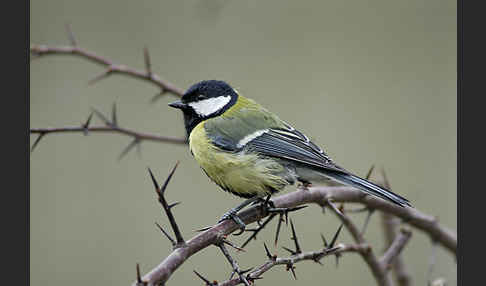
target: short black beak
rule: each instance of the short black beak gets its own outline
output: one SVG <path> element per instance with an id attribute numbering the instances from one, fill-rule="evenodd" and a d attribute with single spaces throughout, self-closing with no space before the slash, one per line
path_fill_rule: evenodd
<path id="1" fill-rule="evenodd" d="M 171 107 L 179 109 L 183 109 L 182 110 L 187 108 L 187 104 L 183 103 L 180 101 L 177 101 L 167 104 Z"/>

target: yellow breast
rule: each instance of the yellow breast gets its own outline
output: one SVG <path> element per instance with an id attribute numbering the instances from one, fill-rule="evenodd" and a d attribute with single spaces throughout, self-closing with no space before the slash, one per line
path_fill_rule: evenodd
<path id="1" fill-rule="evenodd" d="M 271 190 L 280 191 L 289 183 L 278 174 L 284 173 L 284 168 L 274 160 L 259 158 L 257 154 L 246 153 L 242 151 L 237 153 L 224 151 L 212 144 L 210 140 L 206 135 L 203 121 L 191 131 L 189 138 L 189 145 L 193 156 L 208 176 L 217 184 L 227 191 L 231 192 L 244 197 L 250 197 L 256 195 L 263 196 L 271 193 Z"/>

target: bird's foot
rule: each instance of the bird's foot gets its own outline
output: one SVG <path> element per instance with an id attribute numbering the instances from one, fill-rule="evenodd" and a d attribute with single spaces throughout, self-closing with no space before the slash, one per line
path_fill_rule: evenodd
<path id="1" fill-rule="evenodd" d="M 268 195 L 265 199 L 260 197 L 261 198 L 257 198 L 253 204 L 260 204 L 262 208 L 264 208 L 266 210 L 270 208 L 275 208 L 275 204 L 270 199 L 271 195 Z"/>
<path id="2" fill-rule="evenodd" d="M 240 217 L 236 214 L 238 212 L 232 209 L 224 214 L 223 215 L 218 222 L 219 223 L 225 220 L 231 219 L 232 220 L 239 226 L 240 232 L 239 232 L 233 235 L 240 235 L 245 231 L 246 225 Z"/>
<path id="3" fill-rule="evenodd" d="M 270 200 L 270 195 L 268 195 L 265 199 L 261 198 L 260 200 L 261 206 L 264 212 L 271 213 L 279 214 L 287 216 L 289 212 L 292 212 L 303 208 L 307 206 L 302 206 L 290 208 L 284 207 L 276 207 L 274 203 Z"/>

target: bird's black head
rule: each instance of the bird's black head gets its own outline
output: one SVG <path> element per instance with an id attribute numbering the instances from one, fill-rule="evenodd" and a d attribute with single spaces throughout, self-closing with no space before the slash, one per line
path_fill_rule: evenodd
<path id="1" fill-rule="evenodd" d="M 236 103 L 238 95 L 234 89 L 230 85 L 223 81 L 213 80 L 206 80 L 192 85 L 184 94 L 181 100 L 169 104 L 169 106 L 183 110 L 186 131 L 188 135 L 198 123 L 209 118 L 219 116 Z"/>

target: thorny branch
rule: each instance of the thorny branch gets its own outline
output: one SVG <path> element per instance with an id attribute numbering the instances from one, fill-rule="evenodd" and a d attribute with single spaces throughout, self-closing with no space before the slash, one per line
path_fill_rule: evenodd
<path id="1" fill-rule="evenodd" d="M 178 166 L 179 162 L 177 162 L 169 174 L 162 187 L 160 187 L 152 172 L 149 167 L 148 169 L 150 176 L 155 188 L 155 190 L 158 196 L 158 200 L 162 206 L 168 218 L 172 228 L 176 237 L 176 242 L 163 230 L 163 228 L 158 225 L 164 234 L 168 237 L 172 244 L 175 249 L 184 246 L 185 242 L 179 229 L 172 212 L 172 208 L 179 204 L 179 202 L 173 203 L 169 205 L 165 198 L 165 193 L 167 186 L 171 179 Z"/>
<path id="2" fill-rule="evenodd" d="M 128 136 L 133 138 L 132 142 L 120 153 L 119 159 L 122 157 L 135 146 L 140 144 L 143 141 L 149 141 L 176 144 L 187 144 L 187 138 L 181 138 L 165 136 L 161 136 L 152 134 L 144 133 L 121 127 L 118 125 L 116 113 L 116 109 L 113 107 L 112 119 L 110 122 L 102 113 L 95 109 L 93 111 L 88 118 L 87 121 L 79 126 L 74 126 L 55 128 L 34 128 L 30 129 L 30 134 L 39 134 L 36 140 L 31 147 L 31 153 L 35 149 L 38 144 L 46 135 L 51 134 L 74 133 L 82 133 L 87 136 L 90 132 L 101 133 L 116 133 Z M 94 113 L 105 123 L 105 126 L 89 126 Z"/>
<path id="3" fill-rule="evenodd" d="M 384 286 L 391 285 L 391 282 L 385 272 L 378 259 L 370 246 L 365 252 L 360 252 L 363 259 L 368 265 L 374 277 L 378 284 Z M 356 243 L 361 244 L 367 244 L 367 243 L 362 234 L 348 216 L 336 207 L 332 202 L 328 202 L 328 204 L 341 220 L 352 236 Z"/>
<path id="4" fill-rule="evenodd" d="M 412 226 L 423 231 L 430 236 L 436 237 L 439 243 L 454 254 L 457 246 L 457 240 L 454 234 L 449 230 L 444 227 L 439 225 L 432 217 L 422 213 L 416 209 L 408 208 L 403 208 L 389 203 L 380 199 L 368 196 L 357 190 L 351 187 L 311 187 L 306 190 L 299 190 L 281 195 L 274 198 L 272 200 L 276 207 L 288 208 L 310 203 L 321 205 L 325 203 L 331 198 L 333 203 L 346 202 L 362 203 L 366 206 L 390 213 L 397 216 Z M 151 286 L 157 283 L 167 281 L 176 269 L 186 261 L 189 257 L 205 248 L 218 242 L 225 236 L 239 229 L 237 225 L 232 221 L 226 220 L 198 234 L 191 239 L 187 241 L 185 246 L 175 250 L 158 265 L 148 273 L 144 275 L 142 279 Z M 263 218 L 264 216 L 259 206 L 253 206 L 243 211 L 238 215 L 247 225 Z M 356 233 L 360 233 L 356 227 Z"/>
<path id="5" fill-rule="evenodd" d="M 165 189 L 177 166 L 176 164 L 161 189 L 149 168 L 149 171 L 161 204 L 169 220 L 176 239 L 172 238 L 160 225 L 156 224 L 171 242 L 174 248 L 172 253 L 148 273 L 141 277 L 139 265 L 137 263 L 137 278 L 133 285 L 155 285 L 164 284 L 179 266 L 183 264 L 190 256 L 211 245 L 218 245 L 238 276 L 220 284 L 215 281 L 211 282 L 195 271 L 196 275 L 208 285 L 236 285 L 242 283 L 247 284 L 261 278 L 262 274 L 277 265 L 286 265 L 296 279 L 294 263 L 305 260 L 312 260 L 318 263 L 324 256 L 335 255 L 337 259 L 342 253 L 349 252 L 359 253 L 368 264 L 380 285 L 390 285 L 387 273 L 392 263 L 399 278 L 401 270 L 403 276 L 408 276 L 407 271 L 397 265 L 401 262 L 399 254 L 412 235 L 408 229 L 403 229 L 398 233 L 396 229 L 400 220 L 428 234 L 434 242 L 440 244 L 455 255 L 457 244 L 456 234 L 444 227 L 439 225 L 436 219 L 415 209 L 398 207 L 379 199 L 368 196 L 351 187 L 314 187 L 304 190 L 299 190 L 273 198 L 273 204 L 278 208 L 298 209 L 301 204 L 314 203 L 321 206 L 329 205 L 342 221 L 355 240 L 355 244 L 339 244 L 334 248 L 340 227 L 329 246 L 323 236 L 324 247 L 321 251 L 302 252 L 296 234 L 294 225 L 291 220 L 292 235 L 295 245 L 295 250 L 287 249 L 292 255 L 286 258 L 273 257 L 264 243 L 268 261 L 255 269 L 243 271 L 231 257 L 223 244 L 227 235 L 239 228 L 233 221 L 224 221 L 201 232 L 188 241 L 184 241 L 170 209 L 179 203 L 167 204 L 164 195 Z M 105 71 L 91 80 L 91 84 L 114 74 L 120 74 L 147 82 L 158 87 L 160 92 L 151 100 L 154 101 L 167 93 L 180 97 L 184 91 L 153 73 L 147 46 L 143 49 L 145 71 L 118 64 L 109 59 L 80 47 L 70 27 L 66 26 L 70 45 L 54 47 L 42 45 L 34 45 L 30 46 L 31 58 L 38 58 L 50 55 L 70 55 L 79 57 L 105 67 Z M 39 134 L 31 149 L 32 151 L 45 135 L 55 133 L 81 132 L 86 135 L 90 132 L 117 133 L 133 137 L 133 140 L 122 153 L 124 154 L 143 140 L 179 144 L 187 144 L 186 139 L 160 136 L 142 133 L 117 126 L 116 106 L 113 106 L 112 120 L 108 119 L 95 109 L 84 125 L 71 127 L 31 129 L 31 134 Z M 393 218 L 395 235 L 386 235 L 390 246 L 381 258 L 377 258 L 363 237 L 370 216 L 374 210 L 379 210 Z M 333 204 L 345 202 L 361 203 L 369 213 L 361 232 L 344 212 Z M 261 220 L 268 216 L 267 220 L 257 229 L 245 244 L 256 236 L 276 214 L 263 213 L 258 206 L 254 206 L 238 214 L 246 224 Z M 94 113 L 104 122 L 106 126 L 88 126 Z M 280 213 L 275 242 L 276 244 L 284 213 Z M 409 285 L 409 281 L 401 283 L 399 285 Z M 227 242 L 231 246 L 240 249 L 231 243 Z M 285 216 L 287 222 L 287 212 Z"/>
<path id="6" fill-rule="evenodd" d="M 340 253 L 349 252 L 359 252 L 362 246 L 358 245 L 345 245 L 341 244 L 335 247 L 335 243 L 342 227 L 339 227 L 332 240 L 331 245 L 324 242 L 324 246 L 320 251 L 307 252 L 303 252 L 299 243 L 298 242 L 296 232 L 292 222 L 290 219 L 292 230 L 292 240 L 294 240 L 295 250 L 283 247 L 291 253 L 291 256 L 286 258 L 276 256 L 271 254 L 266 244 L 264 244 L 265 253 L 268 259 L 265 263 L 253 270 L 251 269 L 240 272 L 243 273 L 249 272 L 245 277 L 241 275 L 233 280 L 231 276 L 230 279 L 219 284 L 215 282 L 213 284 L 207 283 L 209 281 L 196 272 L 197 275 L 206 282 L 206 285 L 215 285 L 224 286 L 230 285 L 245 284 L 261 278 L 261 276 L 272 268 L 277 265 L 286 265 L 286 270 L 291 272 L 294 278 L 297 279 L 294 264 L 306 260 L 310 260 L 319 264 L 323 265 L 320 261 L 324 257 L 332 254 L 336 255 L 340 255 Z M 230 255 L 226 253 L 226 255 L 232 264 L 234 264 L 233 260 Z"/>
<path id="7" fill-rule="evenodd" d="M 230 264 L 231 264 L 233 271 L 231 277 L 235 272 L 238 276 L 239 281 L 240 281 L 247 286 L 251 286 L 250 285 L 247 279 L 244 274 L 249 270 L 245 271 L 241 270 L 241 269 L 235 259 L 230 255 L 223 242 L 218 242 L 218 246 Z"/>
<path id="8" fill-rule="evenodd" d="M 144 71 L 132 68 L 125 65 L 117 64 L 113 61 L 107 58 L 85 49 L 78 46 L 78 44 L 70 27 L 68 25 L 67 30 L 71 46 L 57 46 L 35 45 L 30 46 L 31 59 L 39 58 L 50 55 L 68 55 L 77 56 L 102 66 L 106 68 L 104 72 L 90 80 L 89 83 L 92 84 L 113 74 L 120 74 L 124 75 L 148 82 L 158 87 L 160 91 L 154 98 L 154 100 L 165 94 L 172 94 L 176 96 L 181 97 L 184 91 L 173 84 L 163 79 L 152 71 L 151 66 L 150 59 L 147 46 L 144 49 L 144 61 L 146 70 Z"/>
<path id="9" fill-rule="evenodd" d="M 330 255 L 339 255 L 343 253 L 350 253 L 354 252 L 358 253 L 366 250 L 369 246 L 365 245 L 351 244 L 347 245 L 343 244 L 339 244 L 335 247 L 331 248 L 324 248 L 321 250 L 316 251 L 304 252 L 297 254 L 292 255 L 288 257 L 279 257 L 273 256 L 269 257 L 268 261 L 259 266 L 254 270 L 249 273 L 246 278 L 252 280 L 259 278 L 266 272 L 278 265 L 292 265 L 302 261 L 319 261 L 323 258 Z M 216 285 L 221 286 L 231 286 L 240 284 L 242 282 L 237 278 L 229 280 Z M 295 268 L 289 268 L 293 270 Z"/>

